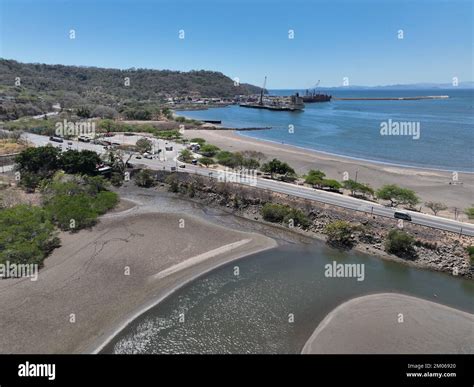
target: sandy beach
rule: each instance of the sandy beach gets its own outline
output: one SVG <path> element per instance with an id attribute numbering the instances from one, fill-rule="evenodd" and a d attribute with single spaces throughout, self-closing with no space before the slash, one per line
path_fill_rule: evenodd
<path id="1" fill-rule="evenodd" d="M 302 350 L 302 354 L 439 354 L 474 353 L 474 315 L 436 303 L 418 298 L 394 293 L 385 293 L 365 296 L 353 299 L 344 303 L 329 313 L 319 325 L 307 342 Z"/>
<path id="2" fill-rule="evenodd" d="M 455 206 L 461 214 L 464 208 L 474 205 L 474 174 L 459 173 L 457 180 L 463 184 L 452 185 L 452 173 L 450 172 L 403 167 L 381 164 L 347 158 L 299 148 L 288 145 L 253 139 L 229 130 L 186 130 L 185 137 L 189 139 L 197 137 L 203 138 L 208 142 L 225 150 L 234 151 L 254 150 L 264 153 L 268 159 L 277 158 L 290 164 L 298 174 L 303 174 L 310 169 L 319 169 L 325 172 L 328 178 L 335 179 L 342 181 L 344 172 L 348 172 L 350 177 L 354 178 L 357 171 L 357 180 L 369 184 L 376 189 L 385 184 L 395 184 L 414 190 L 421 199 L 423 203 L 427 201 L 438 201 L 446 204 L 450 208 L 439 214 L 453 218 Z M 460 214 L 457 219 L 466 219 L 466 215 Z M 424 208 L 422 212 L 431 213 L 430 209 Z"/>
<path id="3" fill-rule="evenodd" d="M 92 353 L 135 317 L 183 285 L 214 268 L 244 256 L 276 246 L 275 240 L 258 234 L 241 232 L 222 227 L 191 216 L 172 213 L 146 213 L 134 212 L 130 203 L 121 203 L 122 212 L 111 213 L 102 218 L 100 223 L 90 230 L 83 230 L 75 234 L 64 233 L 60 235 L 62 244 L 45 262 L 45 267 L 40 270 L 38 280 L 33 282 L 29 278 L 0 280 L 0 301 L 2 333 L 0 337 L 0 353 Z"/>

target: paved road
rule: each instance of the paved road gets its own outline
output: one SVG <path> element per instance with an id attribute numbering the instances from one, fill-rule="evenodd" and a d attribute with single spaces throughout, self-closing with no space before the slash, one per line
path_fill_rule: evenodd
<path id="1" fill-rule="evenodd" d="M 393 218 L 395 210 L 381 205 L 343 195 L 291 184 L 261 178 L 239 181 L 240 175 L 236 173 L 229 173 L 225 176 L 229 180 L 238 181 L 242 184 L 256 186 L 256 187 L 311 200 L 372 214 Z M 164 140 L 154 140 L 154 147 L 163 151 L 152 159 L 137 159 L 133 156 L 130 162 L 143 164 L 154 170 L 170 169 L 175 166 L 178 172 L 194 173 L 205 176 L 211 176 L 217 178 L 223 175 L 217 170 L 187 164 L 185 168 L 178 168 L 181 163 L 175 159 L 183 145 L 169 143 Z M 416 212 L 406 211 L 411 215 L 413 223 L 465 235 L 474 236 L 474 225 Z M 48 137 L 27 133 L 23 135 L 38 146 L 49 144 L 60 145 L 64 151 L 68 146 L 66 141 L 62 144 L 50 142 Z M 84 142 L 72 141 L 72 148 L 93 150 L 101 154 L 106 152 L 102 146 Z M 129 137 L 120 135 L 111 137 L 111 141 L 134 143 L 140 136 Z M 165 144 L 173 145 L 173 151 L 164 151 Z"/>

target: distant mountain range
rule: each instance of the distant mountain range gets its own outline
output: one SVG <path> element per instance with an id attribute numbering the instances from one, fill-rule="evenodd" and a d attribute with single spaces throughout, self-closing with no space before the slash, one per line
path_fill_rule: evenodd
<path id="1" fill-rule="evenodd" d="M 467 81 L 465 82 L 459 82 L 458 86 L 454 86 L 450 83 L 427 83 L 405 84 L 401 84 L 378 86 L 367 86 L 355 85 L 349 86 L 327 87 L 318 87 L 317 90 L 425 90 L 448 89 L 474 89 L 474 81 Z"/>

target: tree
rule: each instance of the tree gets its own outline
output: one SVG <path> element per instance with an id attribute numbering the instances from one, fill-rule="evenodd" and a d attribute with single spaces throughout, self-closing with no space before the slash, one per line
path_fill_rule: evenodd
<path id="1" fill-rule="evenodd" d="M 119 200 L 118 196 L 115 192 L 107 191 L 100 191 L 95 197 L 91 204 L 93 209 L 99 214 L 104 214 L 110 209 L 114 207 L 118 204 Z"/>
<path id="2" fill-rule="evenodd" d="M 253 158 L 245 158 L 245 156 L 244 155 L 243 166 L 246 168 L 251 170 L 255 170 L 259 168 L 260 164 L 260 163 L 257 159 Z"/>
<path id="3" fill-rule="evenodd" d="M 279 223 L 283 223 L 287 225 L 293 224 L 295 226 L 301 226 L 302 228 L 306 228 L 310 225 L 310 221 L 308 218 L 301 210 L 292 208 L 288 206 L 274 203 L 267 203 L 262 207 L 261 212 L 263 219 L 270 222 Z"/>
<path id="4" fill-rule="evenodd" d="M 108 119 L 113 119 L 117 118 L 118 114 L 118 112 L 113 108 L 106 106 L 98 105 L 100 106 L 95 107 L 91 114 L 93 118 L 94 117 L 99 117 L 103 119 L 107 118 Z"/>
<path id="5" fill-rule="evenodd" d="M 358 190 L 364 197 L 368 195 L 372 196 L 373 197 L 375 193 L 373 189 L 367 184 L 361 184 Z"/>
<path id="6" fill-rule="evenodd" d="M 439 211 L 442 211 L 447 209 L 447 207 L 444 203 L 438 202 L 428 201 L 430 202 L 425 202 L 425 206 L 430 209 L 434 213 L 435 217 L 437 215 Z"/>
<path id="7" fill-rule="evenodd" d="M 99 129 L 100 129 L 108 133 L 114 131 L 116 127 L 115 122 L 111 119 L 102 119 L 104 120 L 100 120 L 98 125 Z"/>
<path id="8" fill-rule="evenodd" d="M 193 155 L 191 151 L 187 149 L 182 149 L 180 153 L 180 160 L 181 160 L 186 163 L 190 163 L 192 161 L 193 157 Z"/>
<path id="9" fill-rule="evenodd" d="M 113 186 L 118 187 L 122 186 L 124 180 L 124 176 L 121 174 L 117 172 L 112 172 L 110 181 Z"/>
<path id="10" fill-rule="evenodd" d="M 305 178 L 305 183 L 312 185 L 312 186 L 321 187 L 323 180 L 326 176 L 325 173 L 319 170 L 315 170 L 311 169 L 312 170 L 309 170 Z"/>
<path id="11" fill-rule="evenodd" d="M 385 242 L 385 250 L 389 253 L 405 258 L 413 258 L 416 254 L 414 247 L 414 239 L 411 235 L 401 230 L 392 229 L 389 233 Z"/>
<path id="12" fill-rule="evenodd" d="M 20 172 L 20 177 L 24 172 L 28 172 L 37 175 L 39 179 L 51 177 L 61 166 L 59 158 L 60 154 L 60 150 L 49 145 L 47 146 L 32 148 L 28 148 L 22 151 L 15 159 L 15 161 L 18 165 L 18 169 Z"/>
<path id="13" fill-rule="evenodd" d="M 364 196 L 369 195 L 373 196 L 374 195 L 374 191 L 369 185 L 362 183 L 357 182 L 354 180 L 350 179 L 343 182 L 343 187 L 351 191 L 351 195 L 355 197 L 358 192 Z"/>
<path id="14" fill-rule="evenodd" d="M 396 207 L 399 205 L 408 205 L 413 206 L 419 203 L 421 201 L 417 196 L 414 191 L 408 189 L 402 188 L 394 184 L 385 185 L 377 191 L 377 198 L 384 200 L 390 200 L 390 207 Z"/>
<path id="15" fill-rule="evenodd" d="M 97 165 L 101 163 L 100 156 L 96 152 L 88 150 L 83 150 L 79 151 L 75 150 L 68 150 L 60 155 L 59 161 L 60 167 L 67 173 L 72 174 L 97 175 Z"/>
<path id="16" fill-rule="evenodd" d="M 210 165 L 214 164 L 214 160 L 212 158 L 206 157 L 201 157 L 198 162 L 207 167 Z"/>
<path id="17" fill-rule="evenodd" d="M 170 186 L 169 189 L 170 192 L 176 193 L 180 190 L 179 189 L 180 186 L 178 177 L 176 173 L 173 173 L 166 177 L 165 182 L 167 184 Z"/>
<path id="18" fill-rule="evenodd" d="M 270 222 L 279 223 L 283 222 L 283 221 L 288 214 L 289 210 L 288 206 L 280 205 L 282 204 L 265 203 L 261 210 L 261 212 L 263 219 Z"/>
<path id="19" fill-rule="evenodd" d="M 129 109 L 123 112 L 123 113 L 127 119 L 132 120 L 141 120 L 145 121 L 147 120 L 151 120 L 152 116 L 152 112 L 146 109 Z"/>
<path id="20" fill-rule="evenodd" d="M 285 217 L 283 221 L 284 224 L 288 226 L 291 224 L 302 227 L 304 229 L 308 228 L 310 226 L 311 222 L 309 219 L 301 210 L 297 209 L 291 208 L 287 215 Z"/>
<path id="21" fill-rule="evenodd" d="M 83 193 L 75 195 L 67 195 L 63 194 L 55 196 L 49 201 L 46 207 L 47 211 L 51 214 L 51 217 L 60 229 L 67 231 L 77 231 L 81 229 L 93 226 L 96 222 L 98 214 L 91 206 L 91 197 Z"/>
<path id="22" fill-rule="evenodd" d="M 246 150 L 241 152 L 244 158 L 249 159 L 254 159 L 260 164 L 264 159 L 265 161 L 266 157 L 264 153 L 258 151 L 250 150 Z"/>
<path id="23" fill-rule="evenodd" d="M 353 230 L 353 226 L 349 223 L 341 220 L 337 220 L 326 225 L 324 231 L 327 236 L 327 243 L 334 246 L 341 247 L 351 247 L 354 243 L 352 236 Z"/>
<path id="24" fill-rule="evenodd" d="M 96 223 L 97 217 L 115 206 L 118 201 L 118 195 L 112 192 L 106 191 L 107 182 L 102 176 L 73 176 L 61 174 L 56 174 L 43 188 L 43 199 L 45 204 L 45 208 L 54 223 L 63 230 L 77 231 L 83 228 L 92 226 Z"/>
<path id="25" fill-rule="evenodd" d="M 131 152 L 128 156 L 127 160 L 125 162 L 124 159 L 125 155 L 123 151 L 118 149 L 112 149 L 107 152 L 104 157 L 104 160 L 108 163 L 112 170 L 112 173 L 116 172 L 124 176 L 127 168 L 127 164 L 130 160 L 133 154 Z"/>
<path id="26" fill-rule="evenodd" d="M 89 108 L 87 107 L 81 106 L 83 107 L 79 107 L 77 111 L 77 116 L 81 117 L 82 118 L 90 118 L 91 116 L 91 112 Z"/>
<path id="27" fill-rule="evenodd" d="M 340 188 L 342 188 L 342 185 L 337 181 L 333 179 L 323 179 L 321 183 L 321 186 L 327 188 L 328 188 L 333 191 L 339 191 Z"/>
<path id="28" fill-rule="evenodd" d="M 244 159 L 241 153 L 238 152 L 234 153 L 227 151 L 220 151 L 216 156 L 218 163 L 224 166 L 226 166 L 230 168 L 235 168 L 240 167 L 244 164 Z"/>
<path id="29" fill-rule="evenodd" d="M 173 114 L 171 110 L 167 107 L 166 107 L 162 109 L 162 113 L 166 118 L 171 119 L 173 118 Z"/>
<path id="30" fill-rule="evenodd" d="M 220 149 L 216 146 L 211 144 L 205 144 L 203 145 L 202 145 L 199 151 L 199 153 L 206 157 L 214 157 Z"/>
<path id="31" fill-rule="evenodd" d="M 142 154 L 151 151 L 153 146 L 152 142 L 148 139 L 144 137 L 142 137 L 136 141 L 136 145 L 135 145 L 138 152 Z"/>
<path id="32" fill-rule="evenodd" d="M 470 208 L 465 209 L 465 211 L 464 211 L 466 215 L 467 215 L 469 219 L 474 219 L 474 207 L 470 207 Z"/>
<path id="33" fill-rule="evenodd" d="M 106 210 L 115 206 L 118 201 L 117 195 L 112 192 L 101 192 L 95 198 L 84 193 L 72 196 L 68 195 L 58 195 L 51 200 L 46 207 L 47 211 L 51 214 L 51 218 L 61 230 L 74 232 L 81 229 L 93 226 L 96 222 L 99 215 L 106 212 Z"/>
<path id="34" fill-rule="evenodd" d="M 30 172 L 22 172 L 20 176 L 20 186 L 23 187 L 26 192 L 31 193 L 35 192 L 35 190 L 38 186 L 40 184 L 41 180 L 40 176 L 34 173 Z"/>
<path id="35" fill-rule="evenodd" d="M 295 173 L 294 169 L 289 166 L 286 162 L 282 162 L 275 158 L 270 161 L 262 165 L 262 171 L 266 173 L 270 173 L 272 180 L 274 175 L 275 174 L 284 175 L 291 174 L 295 174 Z"/>
<path id="36" fill-rule="evenodd" d="M 135 182 L 137 186 L 142 187 L 148 188 L 152 186 L 153 186 L 155 181 L 151 171 L 147 169 L 141 169 L 135 176 Z"/>
<path id="37" fill-rule="evenodd" d="M 466 250 L 469 256 L 471 264 L 472 265 L 474 266 L 474 245 L 471 245 L 467 247 Z"/>

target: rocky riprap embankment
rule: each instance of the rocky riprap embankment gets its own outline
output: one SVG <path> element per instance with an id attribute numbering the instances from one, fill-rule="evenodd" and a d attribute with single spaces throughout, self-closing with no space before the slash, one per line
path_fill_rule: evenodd
<path id="1" fill-rule="evenodd" d="M 474 238 L 434 229 L 406 222 L 404 229 L 416 239 L 415 255 L 409 259 L 402 259 L 385 253 L 385 242 L 388 232 L 398 226 L 396 220 L 341 208 L 316 202 L 231 183 L 222 183 L 206 177 L 187 174 L 175 174 L 176 182 L 175 191 L 207 205 L 213 205 L 226 208 L 239 215 L 258 221 L 263 221 L 260 212 L 263 205 L 268 202 L 283 204 L 302 210 L 311 220 L 310 226 L 304 230 L 298 228 L 294 230 L 320 239 L 324 238 L 323 232 L 326 225 L 336 220 L 343 220 L 362 227 L 352 235 L 353 245 L 359 250 L 403 261 L 415 266 L 426 268 L 468 278 L 474 278 L 474 267 L 470 262 L 466 247 L 474 244 Z M 165 182 L 170 173 L 160 172 L 157 176 L 158 181 Z"/>

